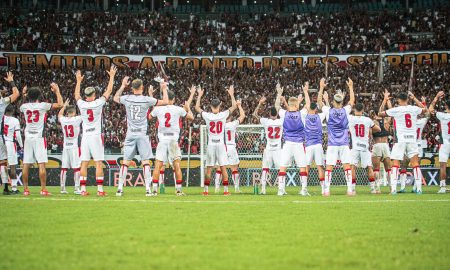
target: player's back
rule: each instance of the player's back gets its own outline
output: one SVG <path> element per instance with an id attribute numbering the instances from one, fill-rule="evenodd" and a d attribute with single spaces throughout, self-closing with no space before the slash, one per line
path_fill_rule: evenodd
<path id="1" fill-rule="evenodd" d="M 151 113 L 152 117 L 157 117 L 158 125 L 158 138 L 160 141 L 165 140 L 178 140 L 180 133 L 182 125 L 182 117 L 186 116 L 186 111 L 181 107 L 173 105 L 168 105 L 166 106 L 155 107 Z"/>
<path id="2" fill-rule="evenodd" d="M 283 132 L 283 122 L 281 119 L 277 119 L 261 118 L 260 121 L 264 128 L 266 140 L 266 149 L 273 150 L 280 149 L 281 147 L 281 136 Z"/>
<path id="3" fill-rule="evenodd" d="M 416 135 L 417 135 L 416 139 L 419 140 L 421 140 L 423 131 L 428 121 L 428 118 L 424 117 L 417 120 L 417 130 Z"/>
<path id="4" fill-rule="evenodd" d="M 148 127 L 148 122 L 147 117 L 149 109 L 157 103 L 157 100 L 152 97 L 139 95 L 125 95 L 120 97 L 120 103 L 124 104 L 126 110 L 127 122 L 127 134 L 146 135 Z"/>
<path id="5" fill-rule="evenodd" d="M 444 144 L 450 144 L 450 113 L 441 112 L 437 112 L 436 115 L 436 117 L 440 120 L 441 134 L 441 143 Z"/>
<path id="6" fill-rule="evenodd" d="M 205 119 L 206 125 L 208 132 L 208 144 L 223 144 L 224 142 L 224 128 L 226 121 L 226 120 L 229 115 L 229 110 L 221 112 L 217 113 L 218 114 L 203 111 L 201 116 Z"/>
<path id="7" fill-rule="evenodd" d="M 102 118 L 103 107 L 106 103 L 106 100 L 103 96 L 93 101 L 85 101 L 80 98 L 77 102 L 80 111 L 80 115 L 82 119 L 83 132 L 83 136 L 94 135 L 98 135 L 102 133 L 102 126 L 103 116 Z"/>
<path id="8" fill-rule="evenodd" d="M 348 145 L 349 141 L 348 134 L 348 117 L 352 107 L 348 105 L 342 108 L 329 108 L 326 114 L 327 124 L 328 146 L 341 146 Z"/>
<path id="9" fill-rule="evenodd" d="M 82 122 L 82 118 L 79 116 L 76 116 L 72 117 L 60 117 L 59 120 L 60 123 L 62 128 L 64 139 L 64 148 L 74 148 L 79 146 L 79 144 L 80 126 Z"/>
<path id="10" fill-rule="evenodd" d="M 286 141 L 296 142 L 299 143 L 303 143 L 304 141 L 304 127 L 302 119 L 302 113 L 299 111 L 287 111 L 280 109 L 279 113 L 280 117 L 283 119 L 283 136 Z"/>
<path id="11" fill-rule="evenodd" d="M 237 128 L 239 125 L 239 120 L 233 120 L 235 121 L 226 122 L 225 127 L 226 144 L 229 145 L 236 145 L 236 132 Z"/>
<path id="12" fill-rule="evenodd" d="M 6 98 L 1 97 L 3 98 L 0 98 L 0 119 L 2 119 L 4 115 L 6 108 L 10 103 L 10 101 L 9 97 L 4 97 Z"/>
<path id="13" fill-rule="evenodd" d="M 18 119 L 14 117 L 5 115 L 3 118 L 3 130 L 2 130 L 5 141 L 15 141 L 16 139 L 16 135 L 15 131 L 18 130 L 20 130 L 20 123 Z"/>
<path id="14" fill-rule="evenodd" d="M 400 106 L 387 110 L 386 113 L 389 116 L 393 117 L 393 121 L 395 136 L 397 142 L 404 142 L 415 143 L 417 135 L 417 116 L 422 113 L 422 109 L 416 106 L 406 105 L 408 106 Z"/>
<path id="15" fill-rule="evenodd" d="M 352 144 L 352 148 L 354 149 L 366 151 L 369 150 L 369 140 L 370 128 L 374 126 L 373 122 L 370 118 L 363 116 L 359 116 L 349 115 L 349 129 L 351 134 Z"/>
<path id="16" fill-rule="evenodd" d="M 324 118 L 324 114 L 307 114 L 304 116 L 305 132 L 305 146 L 309 146 L 318 144 L 322 144 L 323 132 L 323 128 L 322 123 Z"/>
<path id="17" fill-rule="evenodd" d="M 36 102 L 34 103 L 26 103 L 21 105 L 20 110 L 24 115 L 25 119 L 26 126 L 25 131 L 25 137 L 29 138 L 36 137 L 36 138 L 44 136 L 44 127 L 47 117 L 47 111 L 51 109 L 52 104 L 43 102 Z"/>

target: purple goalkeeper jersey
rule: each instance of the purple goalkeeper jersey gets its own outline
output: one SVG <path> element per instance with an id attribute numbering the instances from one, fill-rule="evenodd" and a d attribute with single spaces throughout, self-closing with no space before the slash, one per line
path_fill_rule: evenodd
<path id="1" fill-rule="evenodd" d="M 348 123 L 349 123 L 346 110 L 343 108 L 335 109 L 337 108 L 331 108 L 329 111 L 327 126 L 328 130 L 328 146 L 348 146 L 349 144 Z"/>
<path id="2" fill-rule="evenodd" d="M 304 126 L 301 117 L 301 113 L 302 112 L 298 111 L 293 112 L 287 111 L 285 114 L 283 125 L 283 136 L 286 142 L 287 141 L 301 143 L 305 142 L 304 141 Z"/>
<path id="3" fill-rule="evenodd" d="M 320 116 L 317 114 L 307 114 L 305 118 L 305 146 L 309 146 L 318 144 L 322 144 L 322 122 Z"/>

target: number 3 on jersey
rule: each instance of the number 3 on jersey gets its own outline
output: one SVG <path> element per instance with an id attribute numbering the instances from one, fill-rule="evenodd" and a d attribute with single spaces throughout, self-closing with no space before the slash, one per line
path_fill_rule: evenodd
<path id="1" fill-rule="evenodd" d="M 94 113 L 92 109 L 87 109 L 88 119 L 89 122 L 93 122 L 94 120 Z"/>
<path id="2" fill-rule="evenodd" d="M 34 111 L 27 110 L 26 113 L 27 117 L 27 121 L 28 123 L 37 122 L 39 121 L 40 114 L 38 110 L 34 110 Z"/>
<path id="3" fill-rule="evenodd" d="M 65 125 L 64 128 L 66 136 L 66 137 L 70 138 L 74 137 L 74 129 L 73 125 Z"/>

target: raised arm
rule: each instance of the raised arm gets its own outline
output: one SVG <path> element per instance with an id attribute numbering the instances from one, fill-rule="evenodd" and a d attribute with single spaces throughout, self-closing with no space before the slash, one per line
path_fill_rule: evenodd
<path id="1" fill-rule="evenodd" d="M 409 98 L 413 100 L 416 106 L 422 109 L 422 113 L 427 113 L 428 111 L 428 110 L 424 104 L 418 99 L 415 96 L 411 91 L 408 91 L 408 94 Z"/>
<path id="2" fill-rule="evenodd" d="M 84 78 L 82 75 L 80 70 L 77 70 L 76 75 L 76 79 L 75 96 L 75 101 L 77 101 L 82 98 L 81 97 L 80 90 L 81 92 L 81 84 Z"/>
<path id="3" fill-rule="evenodd" d="M 237 107 L 237 103 L 234 95 L 234 87 L 232 84 L 227 90 L 227 91 L 230 96 L 232 104 L 230 108 L 228 109 L 230 114 L 234 112 L 234 109 L 235 111 Z"/>
<path id="4" fill-rule="evenodd" d="M 323 106 L 323 95 L 325 87 L 327 86 L 325 78 L 322 78 L 320 81 L 318 97 L 317 98 L 318 106 L 321 110 Z"/>
<path id="5" fill-rule="evenodd" d="M 58 113 L 58 119 L 61 120 L 61 119 L 64 115 L 66 107 L 69 105 L 69 99 L 67 99 Z"/>
<path id="6" fill-rule="evenodd" d="M 348 104 L 349 105 L 352 107 L 354 106 L 355 102 L 355 96 L 354 91 L 353 82 L 349 77 L 346 83 L 349 89 L 350 98 Z"/>
<path id="7" fill-rule="evenodd" d="M 240 124 L 243 123 L 243 122 L 245 118 L 246 117 L 245 112 L 242 107 L 241 101 L 239 101 L 241 100 L 237 101 L 237 107 L 239 110 L 239 116 L 238 120 Z"/>
<path id="8" fill-rule="evenodd" d="M 259 113 L 258 115 L 261 106 L 265 103 L 266 99 L 267 98 L 263 96 L 259 101 L 252 115 L 259 120 L 260 118 Z"/>
<path id="9" fill-rule="evenodd" d="M 160 88 L 162 91 L 162 96 L 163 96 L 162 100 L 158 100 L 156 106 L 164 106 L 168 104 L 169 103 L 168 92 L 168 82 L 166 82 L 162 81 L 160 84 Z"/>
<path id="10" fill-rule="evenodd" d="M 190 91 L 190 95 L 188 99 L 185 103 L 185 107 L 186 105 L 189 109 L 190 111 L 190 107 L 191 105 L 196 92 L 196 88 L 193 84 L 189 90 Z"/>
<path id="11" fill-rule="evenodd" d="M 196 102 L 195 107 L 195 111 L 198 113 L 202 113 L 203 111 L 200 106 L 201 106 L 201 99 L 204 93 L 204 90 L 199 86 L 197 89 L 198 96 Z"/>
<path id="12" fill-rule="evenodd" d="M 194 116 L 191 110 L 190 105 L 187 101 L 186 101 L 183 107 L 186 112 L 187 112 L 186 117 L 187 120 L 190 121 L 194 120 Z"/>
<path id="13" fill-rule="evenodd" d="M 305 83 L 302 88 L 303 89 L 303 93 L 305 102 L 305 107 L 308 111 L 310 109 L 310 105 L 311 103 L 309 95 L 309 82 L 305 82 Z"/>
<path id="14" fill-rule="evenodd" d="M 57 102 L 52 104 L 51 110 L 52 109 L 58 109 L 62 107 L 63 105 L 63 99 L 61 95 L 59 87 L 56 83 L 52 83 L 51 85 L 51 89 L 53 93 L 55 93 L 57 100 Z"/>
<path id="15" fill-rule="evenodd" d="M 430 113 L 433 113 L 434 112 L 436 103 L 445 96 L 444 90 L 437 93 L 437 94 L 431 103 L 428 110 L 429 110 Z"/>
<path id="16" fill-rule="evenodd" d="M 120 103 L 120 98 L 125 88 L 129 86 L 130 82 L 129 80 L 130 80 L 129 76 L 125 76 L 122 81 L 121 87 L 117 90 L 113 98 L 113 101 L 117 103 Z"/>
<path id="17" fill-rule="evenodd" d="M 276 86 L 277 96 L 276 95 L 275 106 L 276 110 L 279 111 L 281 107 L 281 97 L 283 93 L 283 89 L 280 85 L 279 82 Z"/>
<path id="18" fill-rule="evenodd" d="M 20 94 L 20 93 L 14 81 L 14 76 L 12 72 L 7 72 L 7 77 L 6 75 L 5 80 L 9 83 L 12 88 L 13 93 L 8 97 L 10 103 L 13 103 L 19 98 Z"/>
<path id="19" fill-rule="evenodd" d="M 387 115 L 385 111 L 386 104 L 391 102 L 389 101 L 390 97 L 390 93 L 385 89 L 383 101 L 382 102 L 379 109 L 378 116 L 382 117 L 386 117 Z"/>
<path id="20" fill-rule="evenodd" d="M 323 92 L 323 101 L 324 101 L 326 106 L 330 107 L 329 96 L 327 92 L 325 92 L 327 91 Z"/>
<path id="21" fill-rule="evenodd" d="M 112 65 L 111 66 L 109 71 L 107 71 L 107 72 L 109 76 L 109 82 L 105 92 L 104 91 L 103 96 L 107 101 L 112 93 L 113 88 L 114 84 L 114 78 L 117 72 L 117 70 L 116 66 Z"/>

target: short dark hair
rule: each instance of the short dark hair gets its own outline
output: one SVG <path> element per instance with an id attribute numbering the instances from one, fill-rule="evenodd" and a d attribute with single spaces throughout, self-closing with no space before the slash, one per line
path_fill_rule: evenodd
<path id="1" fill-rule="evenodd" d="M 272 117 L 276 117 L 278 114 L 277 109 L 275 107 L 271 107 L 270 110 L 270 114 Z"/>
<path id="2" fill-rule="evenodd" d="M 221 104 L 221 101 L 220 100 L 216 98 L 217 99 L 213 99 L 211 102 L 211 107 L 216 108 Z"/>
<path id="3" fill-rule="evenodd" d="M 355 108 L 356 111 L 360 112 L 364 110 L 364 106 L 363 103 L 356 103 Z"/>
<path id="4" fill-rule="evenodd" d="M 399 99 L 403 101 L 407 101 L 408 99 L 408 94 L 405 92 L 400 92 L 397 97 Z"/>
<path id="5" fill-rule="evenodd" d="M 39 87 L 30 87 L 32 88 L 28 89 L 28 93 L 27 95 L 30 101 L 35 101 L 39 99 L 41 95 L 41 91 Z"/>
<path id="6" fill-rule="evenodd" d="M 170 90 L 166 91 L 168 92 L 168 98 L 170 101 L 174 100 L 175 96 L 175 95 L 174 91 Z"/>
<path id="7" fill-rule="evenodd" d="M 10 105 L 7 106 L 5 110 L 5 114 L 10 115 L 11 115 L 15 112 L 15 108 L 14 106 L 10 104 Z"/>
<path id="8" fill-rule="evenodd" d="M 310 109 L 313 110 L 314 110 L 318 108 L 317 103 L 311 103 L 310 105 Z"/>
<path id="9" fill-rule="evenodd" d="M 143 85 L 143 81 L 140 79 L 134 79 L 131 83 L 132 88 L 137 90 Z"/>
<path id="10" fill-rule="evenodd" d="M 76 113 L 76 107 L 72 105 L 68 106 L 67 106 L 66 110 L 67 114 Z"/>

